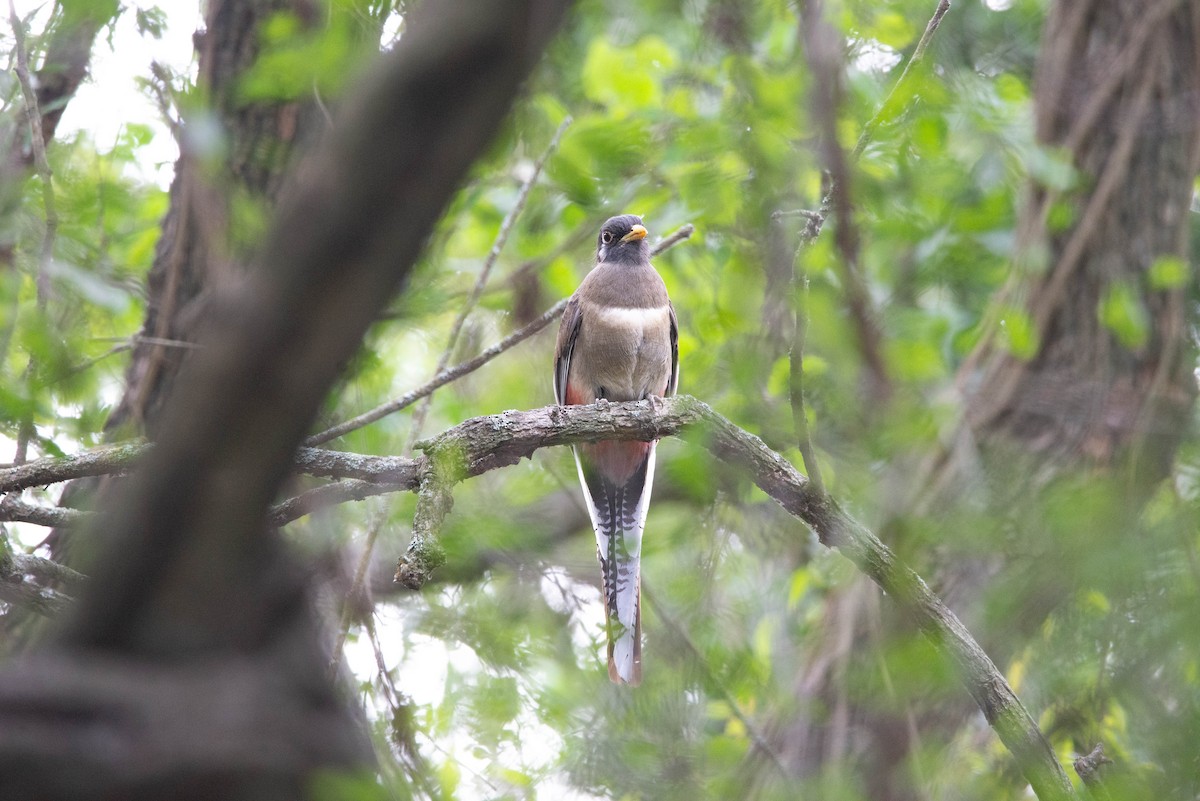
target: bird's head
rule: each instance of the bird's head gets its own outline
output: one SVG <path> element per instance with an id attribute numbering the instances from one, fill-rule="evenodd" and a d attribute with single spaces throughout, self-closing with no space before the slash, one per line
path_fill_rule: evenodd
<path id="1" fill-rule="evenodd" d="M 649 244 L 646 239 L 647 233 L 641 218 L 635 215 L 620 215 L 608 219 L 603 225 L 598 236 L 597 245 L 597 263 L 639 263 L 649 261 Z"/>

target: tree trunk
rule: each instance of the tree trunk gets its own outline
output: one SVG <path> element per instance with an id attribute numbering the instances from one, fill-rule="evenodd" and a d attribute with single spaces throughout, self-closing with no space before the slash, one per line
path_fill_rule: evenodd
<path id="1" fill-rule="evenodd" d="M 1097 579 L 1065 570 L 1080 549 L 1132 548 L 1128 534 L 1153 489 L 1167 476 L 1194 406 L 1196 392 L 1186 304 L 1188 211 L 1200 159 L 1197 99 L 1200 95 L 1200 10 L 1195 3 L 1063 0 L 1052 9 L 1045 30 L 1035 85 L 1037 140 L 1070 160 L 1078 179 L 1065 192 L 1033 182 L 1019 222 L 1017 265 L 981 343 L 958 373 L 965 400 L 965 418 L 953 447 L 935 462 L 918 491 L 926 514 L 949 521 L 951 510 L 982 502 L 1010 533 L 1005 552 L 982 555 L 946 538 L 951 561 L 942 567 L 938 588 L 1001 666 L 1026 635 L 1083 582 Z M 921 797 L 906 769 L 919 737 L 947 740 L 972 712 L 954 704 L 913 704 L 906 715 L 867 709 L 846 694 L 844 672 L 852 657 L 860 665 L 898 629 L 889 622 L 880 626 L 873 588 L 848 588 L 831 595 L 820 652 L 830 652 L 799 680 L 798 695 L 810 700 L 810 718 L 798 726 L 782 725 L 776 733 L 780 751 L 803 773 L 846 757 L 860 763 L 873 799 L 903 799 Z M 1067 532 L 1039 516 L 1037 500 L 1051 487 L 1080 477 L 1121 493 L 1117 514 L 1094 530 Z M 1004 333 L 1013 313 L 1031 321 L 1038 341 L 1032 359 L 1015 356 Z M 983 597 L 1015 598 L 1004 614 L 988 618 Z"/>
<path id="2" fill-rule="evenodd" d="M 116 441 L 138 436 L 156 437 L 161 408 L 184 361 L 193 349 L 203 305 L 220 283 L 237 280 L 251 254 L 243 243 L 253 235 L 230 213 L 232 204 L 265 216 L 276 202 L 286 169 L 300 145 L 316 139 L 325 120 L 312 97 L 246 103 L 239 95 L 240 81 L 261 55 L 264 24 L 280 13 L 290 13 L 310 28 L 319 21 L 311 0 L 221 0 L 208 5 L 205 29 L 195 36 L 199 60 L 198 83 L 212 103 L 207 110 L 218 120 L 225 156 L 217 170 L 178 132 L 181 150 L 147 285 L 145 318 L 130 355 L 123 394 L 104 425 L 107 440 Z M 61 497 L 60 505 L 87 509 L 109 479 L 84 479 L 69 483 Z M 53 560 L 78 567 L 83 565 L 69 529 L 55 528 L 46 539 Z M 183 124 L 199 125 L 202 112 L 194 112 Z"/>
<path id="3" fill-rule="evenodd" d="M 1200 89 L 1198 10 L 1193 3 L 1093 2 L 1059 4 L 1048 21 L 1036 82 L 1036 122 L 1039 142 L 1068 154 L 1080 177 L 1077 188 L 1061 193 L 1035 183 L 1021 221 L 1019 246 L 1027 255 L 1048 248 L 1048 263 L 1037 265 L 1021 282 L 1026 310 L 1041 339 L 1034 359 L 1017 359 L 990 337 L 967 366 L 981 365 L 977 389 L 968 391 L 968 422 L 977 439 L 1012 446 L 1070 469 L 1081 467 L 1132 471 L 1142 492 L 1167 475 L 1196 395 L 1185 305 L 1187 272 L 1167 281 L 1163 260 L 1187 265 L 1187 222 L 1197 165 L 1197 93 Z M 1048 221 L 1055 203 L 1070 204 L 1073 224 L 1056 228 Z M 963 384 L 973 383 L 977 377 L 964 370 Z"/>
<path id="4" fill-rule="evenodd" d="M 24 798 L 166 798 L 287 799 L 310 796 L 320 772 L 370 774 L 370 750 L 363 733 L 328 679 L 328 665 L 317 644 L 304 576 L 266 523 L 266 513 L 322 400 L 384 305 L 402 289 L 427 237 L 474 160 L 484 151 L 564 13 L 565 4 L 541 0 L 500 4 L 464 0 L 445 0 L 409 21 L 403 40 L 362 84 L 330 135 L 297 174 L 243 283 L 221 287 L 199 322 L 199 348 L 183 366 L 159 416 L 156 446 L 128 479 L 103 494 L 91 538 L 104 529 L 109 545 L 70 618 L 46 648 L 5 667 L 0 683 L 0 792 Z"/>
<path id="5" fill-rule="evenodd" d="M 105 426 L 113 440 L 140 434 L 154 435 L 161 407 L 196 334 L 198 306 L 218 281 L 231 279 L 249 254 L 238 243 L 237 221 L 231 219 L 230 204 L 233 198 L 248 199 L 252 208 L 265 213 L 274 204 L 289 162 L 298 144 L 315 137 L 323 120 L 313 98 L 246 103 L 239 96 L 239 82 L 260 56 L 264 23 L 281 13 L 290 13 L 311 27 L 317 20 L 312 0 L 223 0 L 209 4 L 205 30 L 197 37 L 199 84 L 211 100 L 210 110 L 220 123 L 227 155 L 218 171 L 201 163 L 202 159 L 184 140 L 170 192 L 170 204 L 147 283 L 146 318 L 127 367 L 125 392 Z"/>

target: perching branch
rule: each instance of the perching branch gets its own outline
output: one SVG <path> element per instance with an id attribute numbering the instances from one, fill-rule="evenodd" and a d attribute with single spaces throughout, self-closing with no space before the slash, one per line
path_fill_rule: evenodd
<path id="1" fill-rule="evenodd" d="M 839 507 L 836 501 L 819 491 L 783 457 L 703 403 L 686 395 L 663 400 L 581 406 L 551 406 L 529 411 L 513 411 L 469 420 L 417 445 L 425 454 L 415 460 L 342 454 L 302 447 L 295 462 L 314 474 L 355 477 L 359 481 L 328 485 L 335 488 L 373 480 L 400 489 L 421 489 L 425 515 L 433 524 L 418 528 L 417 546 L 400 565 L 400 577 L 407 587 L 420 588 L 444 557 L 433 532 L 449 509 L 452 483 L 519 462 L 543 447 L 604 440 L 651 440 L 679 434 L 701 442 L 716 459 L 741 471 L 788 512 L 808 524 L 826 547 L 836 548 L 874 581 L 957 667 L 960 678 L 1042 801 L 1076 798 L 1068 779 L 1045 739 L 1000 672 L 949 608 L 878 538 Z"/>
<path id="2" fill-rule="evenodd" d="M 649 401 L 565 407 L 553 406 L 526 412 L 510 412 L 469 420 L 424 443 L 425 457 L 441 461 L 461 479 L 514 463 L 543 447 L 586 441 L 611 440 L 647 440 L 680 434 L 697 435 L 717 459 L 742 471 L 787 511 L 808 524 L 826 547 L 836 548 L 874 581 L 958 668 L 959 677 L 1042 801 L 1076 798 L 1073 789 L 1048 742 L 994 664 L 950 609 L 936 597 L 924 582 L 870 531 L 841 509 L 833 498 L 817 493 L 806 477 L 756 437 L 741 429 L 703 403 L 684 395 L 653 404 Z M 413 584 L 418 577 L 411 571 L 407 577 Z"/>

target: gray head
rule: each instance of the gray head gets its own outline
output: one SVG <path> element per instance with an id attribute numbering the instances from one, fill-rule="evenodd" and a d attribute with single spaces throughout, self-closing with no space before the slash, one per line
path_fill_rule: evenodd
<path id="1" fill-rule="evenodd" d="M 647 232 L 640 217 L 630 214 L 611 217 L 603 225 L 597 239 L 597 263 L 648 263 L 650 247 L 646 239 Z"/>

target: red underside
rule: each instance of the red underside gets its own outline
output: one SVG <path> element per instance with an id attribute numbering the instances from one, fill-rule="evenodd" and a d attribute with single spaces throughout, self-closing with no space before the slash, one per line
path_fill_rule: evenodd
<path id="1" fill-rule="evenodd" d="M 615 485 L 622 485 L 630 478 L 645 458 L 652 443 L 633 441 L 603 441 L 580 446 L 582 453 L 596 468 L 604 476 Z"/>
<path id="2" fill-rule="evenodd" d="M 579 446 L 582 455 L 613 484 L 622 485 L 628 480 L 647 455 L 652 443 L 635 441 L 603 441 Z M 593 398 L 568 383 L 565 394 L 565 400 L 567 405 L 579 405 L 593 402 Z"/>

